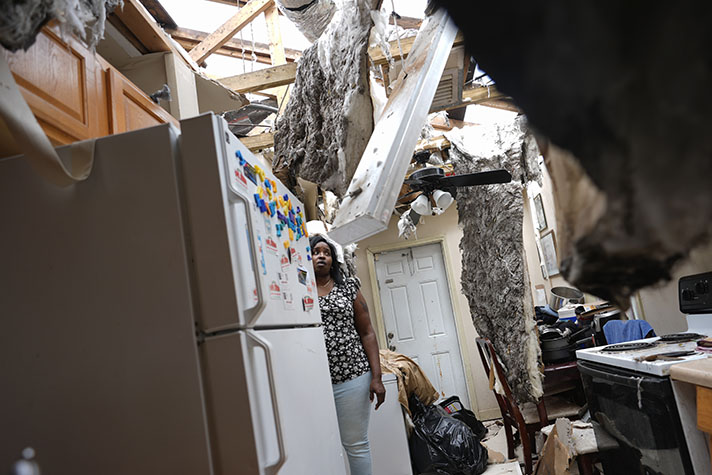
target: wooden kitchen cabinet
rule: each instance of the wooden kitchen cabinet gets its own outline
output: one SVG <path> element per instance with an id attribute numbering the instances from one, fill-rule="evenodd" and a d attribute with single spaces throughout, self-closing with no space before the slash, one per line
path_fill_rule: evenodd
<path id="1" fill-rule="evenodd" d="M 21 92 L 47 135 L 53 144 L 60 145 L 169 122 L 179 125 L 177 121 L 100 56 L 86 48 L 81 42 L 73 38 L 62 39 L 56 26 L 46 26 L 39 34 L 34 45 L 26 51 L 12 53 L 0 48 L 0 53 L 5 56 Z M 6 129 L 0 132 L 0 157 L 18 153 L 17 144 L 12 142 Z"/>

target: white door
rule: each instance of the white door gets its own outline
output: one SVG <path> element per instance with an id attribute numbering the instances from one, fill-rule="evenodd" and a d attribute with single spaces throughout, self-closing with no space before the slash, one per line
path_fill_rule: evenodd
<path id="1" fill-rule="evenodd" d="M 465 406 L 470 408 L 467 388 L 445 268 L 440 243 L 421 246 L 377 254 L 376 269 L 382 309 L 389 348 L 414 360 L 423 370 L 442 397 L 457 395 Z"/>

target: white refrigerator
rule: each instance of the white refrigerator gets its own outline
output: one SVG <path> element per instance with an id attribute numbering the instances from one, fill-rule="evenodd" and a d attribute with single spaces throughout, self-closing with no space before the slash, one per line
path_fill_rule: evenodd
<path id="1" fill-rule="evenodd" d="M 44 474 L 345 474 L 345 464 L 340 443 L 308 240 L 303 234 L 303 206 L 270 174 L 261 169 L 257 159 L 229 132 L 222 118 L 207 114 L 181 122 L 181 132 L 167 124 L 100 139 L 96 142 L 94 170 L 87 181 L 65 189 L 46 184 L 21 157 L 0 160 L 0 377 L 0 472 L 6 472 L 25 446 L 33 447 Z"/>

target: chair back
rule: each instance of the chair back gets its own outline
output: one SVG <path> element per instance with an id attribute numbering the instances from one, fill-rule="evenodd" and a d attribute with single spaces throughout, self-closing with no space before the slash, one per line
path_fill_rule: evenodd
<path id="1" fill-rule="evenodd" d="M 524 421 L 523 417 L 513 396 L 511 389 L 508 384 L 501 364 L 497 356 L 493 345 L 489 339 L 485 338 L 477 338 L 476 340 L 482 363 L 486 373 L 490 381 L 490 389 L 492 389 L 501 411 L 503 417 L 509 417 L 515 420 L 521 419 L 522 423 Z M 499 382 L 505 395 L 501 394 L 494 389 L 494 384 L 493 377 Z"/>

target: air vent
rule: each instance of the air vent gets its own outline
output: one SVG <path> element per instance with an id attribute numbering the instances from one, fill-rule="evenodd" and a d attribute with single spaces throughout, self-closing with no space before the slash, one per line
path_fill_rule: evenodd
<path id="1" fill-rule="evenodd" d="M 462 69 L 453 68 L 445 70 L 442 75 L 436 91 L 433 100 L 430 110 L 440 110 L 457 104 L 461 101 L 462 73 Z"/>

